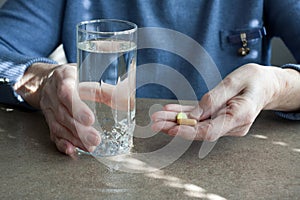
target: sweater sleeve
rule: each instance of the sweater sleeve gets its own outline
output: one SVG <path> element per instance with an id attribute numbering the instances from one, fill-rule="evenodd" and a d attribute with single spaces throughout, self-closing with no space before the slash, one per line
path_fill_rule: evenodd
<path id="1" fill-rule="evenodd" d="M 52 63 L 56 62 L 47 58 L 51 53 L 61 42 L 61 28 L 63 20 L 63 13 L 65 2 L 62 0 L 58 1 L 44 0 L 43 1 L 37 0 L 26 1 L 20 0 L 11 0 L 6 2 L 0 10 L 0 103 L 15 106 L 19 106 L 27 108 L 31 108 L 13 89 L 14 84 L 21 78 L 28 67 L 37 62 Z"/>

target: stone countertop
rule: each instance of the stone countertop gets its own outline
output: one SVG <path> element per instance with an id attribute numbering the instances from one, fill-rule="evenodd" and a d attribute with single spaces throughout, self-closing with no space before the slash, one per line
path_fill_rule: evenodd
<path id="1" fill-rule="evenodd" d="M 132 168 L 132 172 L 127 172 L 107 165 L 100 160 L 88 155 L 82 155 L 71 158 L 58 152 L 54 144 L 50 141 L 48 128 L 41 113 L 37 112 L 26 112 L 4 108 L 0 109 L 0 156 L 1 160 L 0 171 L 1 180 L 0 199 L 110 199 L 114 200 L 137 199 L 207 199 L 211 200 L 222 199 L 300 199 L 300 123 L 296 121 L 289 121 L 278 117 L 272 112 L 262 112 L 246 136 L 241 138 L 227 137 L 219 139 L 214 148 L 204 159 L 200 159 L 198 155 L 202 142 L 192 142 L 188 148 L 176 159 L 163 168 L 155 170 L 151 165 L 135 159 L 127 159 L 128 168 Z M 149 114 L 169 101 L 139 99 L 137 103 L 137 124 L 134 152 L 151 158 L 151 153 L 163 149 L 175 139 L 162 133 L 152 134 L 149 128 L 150 121 Z M 157 157 L 156 164 L 162 163 L 177 150 L 169 149 L 170 154 Z"/>

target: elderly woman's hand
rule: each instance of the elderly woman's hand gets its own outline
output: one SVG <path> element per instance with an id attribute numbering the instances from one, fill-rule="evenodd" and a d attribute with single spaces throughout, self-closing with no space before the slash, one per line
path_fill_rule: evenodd
<path id="1" fill-rule="evenodd" d="M 261 110 L 266 109 L 286 111 L 299 110 L 300 106 L 300 73 L 292 69 L 283 69 L 275 67 L 268 67 L 255 64 L 248 64 L 239 68 L 230 74 L 218 85 L 212 90 L 203 96 L 199 103 L 196 107 L 192 106 L 184 106 L 172 104 L 166 105 L 163 111 L 156 112 L 152 116 L 153 123 L 152 128 L 155 131 L 162 131 L 170 135 L 178 135 L 191 140 L 201 140 L 214 141 L 223 136 L 245 136 Z M 186 112 L 189 118 L 197 119 L 198 123 L 194 126 L 180 125 L 176 124 L 176 116 L 178 112 Z"/>
<path id="2" fill-rule="evenodd" d="M 92 111 L 88 107 L 80 98 L 76 86 L 76 66 L 71 64 L 61 65 L 52 65 L 41 63 L 35 63 L 27 70 L 23 77 L 15 86 L 17 92 L 31 105 L 42 110 L 49 126 L 51 139 L 54 141 L 58 149 L 62 152 L 72 156 L 76 151 L 76 146 L 86 151 L 93 151 L 97 145 L 99 145 L 101 139 L 96 129 L 92 128 L 95 119 Z"/>

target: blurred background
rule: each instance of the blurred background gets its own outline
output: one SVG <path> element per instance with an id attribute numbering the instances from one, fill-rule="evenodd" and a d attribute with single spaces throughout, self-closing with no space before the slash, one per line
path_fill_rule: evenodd
<path id="1" fill-rule="evenodd" d="M 296 63 L 295 59 L 293 57 L 290 52 L 282 41 L 282 40 L 278 38 L 274 38 L 272 41 L 272 56 L 271 61 L 272 65 L 280 66 L 287 63 Z M 66 61 L 64 55 L 64 53 L 62 49 L 62 46 L 59 46 L 58 48 L 50 57 L 60 63 L 64 63 Z M 0 7 L 3 5 L 6 0 L 0 0 Z"/>

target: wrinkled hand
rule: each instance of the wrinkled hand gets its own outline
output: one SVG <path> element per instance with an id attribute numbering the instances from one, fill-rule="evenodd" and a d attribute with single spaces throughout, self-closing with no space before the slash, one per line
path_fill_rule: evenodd
<path id="1" fill-rule="evenodd" d="M 76 146 L 86 151 L 92 152 L 100 142 L 100 137 L 96 129 L 91 126 L 94 122 L 94 115 L 84 102 L 82 102 L 75 86 L 76 76 L 76 67 L 69 65 L 64 65 L 55 69 L 50 77 L 46 81 L 41 94 L 40 105 L 50 129 L 50 135 L 59 150 L 67 154 L 73 154 Z"/>
<path id="2" fill-rule="evenodd" d="M 213 89 L 204 95 L 197 106 L 183 106 L 175 104 L 170 104 L 165 106 L 163 111 L 158 111 L 152 115 L 153 124 L 151 128 L 155 131 L 161 131 L 173 136 L 178 135 L 191 140 L 201 140 L 214 141 L 223 136 L 244 136 L 249 130 L 255 119 L 262 109 L 269 109 L 288 110 L 299 109 L 299 95 L 295 98 L 295 92 L 287 88 L 289 78 L 298 76 L 299 81 L 299 74 L 294 70 L 287 70 L 274 67 L 267 67 L 255 64 L 248 64 L 239 68 L 230 74 L 218 85 Z M 186 112 L 190 118 L 195 118 L 198 122 L 196 126 L 177 125 L 176 120 L 176 114 L 179 112 Z M 292 72 L 294 76 L 289 76 Z M 295 99 L 294 103 L 290 99 Z"/>
<path id="3" fill-rule="evenodd" d="M 97 131 L 91 125 L 95 122 L 94 114 L 80 98 L 76 88 L 76 66 L 69 64 L 57 66 L 40 63 L 36 63 L 30 67 L 20 82 L 16 87 L 17 90 L 28 103 L 42 110 L 49 126 L 50 132 L 51 140 L 54 141 L 59 151 L 71 155 L 75 153 L 77 147 L 87 151 L 93 151 L 95 147 L 100 143 L 100 137 Z"/>

